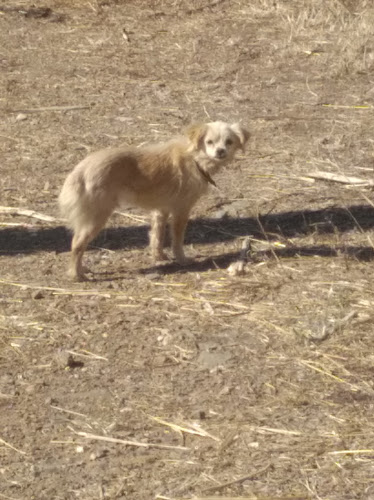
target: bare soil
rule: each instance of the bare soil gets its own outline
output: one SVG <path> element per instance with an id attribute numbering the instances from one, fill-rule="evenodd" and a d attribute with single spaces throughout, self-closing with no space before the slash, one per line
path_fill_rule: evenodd
<path id="1" fill-rule="evenodd" d="M 372 2 L 236 0 L 82 1 L 46 0 L 42 2 L 0 0 L 0 143 L 1 147 L 0 284 L 0 498 L 16 500 L 127 499 L 314 499 L 333 500 L 374 499 L 374 338 L 373 334 L 374 276 L 374 210 L 371 188 L 309 178 L 310 173 L 321 171 L 373 180 L 374 20 Z M 187 232 L 186 250 L 196 263 L 183 269 L 171 263 L 152 268 L 147 251 L 148 215 L 131 208 L 115 216 L 87 253 L 87 262 L 94 272 L 86 284 L 69 283 L 66 274 L 70 236 L 59 217 L 56 200 L 66 174 L 87 152 L 108 146 L 160 141 L 180 132 L 189 122 L 213 120 L 242 121 L 253 133 L 246 153 L 216 177 L 217 185 L 197 206 Z M 229 276 L 226 268 L 238 258 L 243 238 L 250 236 L 252 247 L 245 275 Z M 50 220 L 37 219 L 38 214 L 50 216 Z"/>

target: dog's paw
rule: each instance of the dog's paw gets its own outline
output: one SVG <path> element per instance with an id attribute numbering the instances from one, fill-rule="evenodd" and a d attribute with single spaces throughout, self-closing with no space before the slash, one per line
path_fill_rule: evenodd
<path id="1" fill-rule="evenodd" d="M 176 259 L 177 263 L 181 266 L 188 266 L 194 263 L 194 259 L 187 257 L 183 256 Z"/>
<path id="2" fill-rule="evenodd" d="M 69 269 L 67 274 L 70 280 L 74 281 L 75 282 L 81 282 L 88 281 L 88 279 L 86 275 L 82 272 L 78 273 L 76 270 L 70 269 Z"/>
<path id="3" fill-rule="evenodd" d="M 169 259 L 168 255 L 164 252 L 163 251 L 161 252 L 153 253 L 152 255 L 152 259 L 153 263 L 157 265 L 158 264 L 163 262 L 164 261 L 168 261 Z"/>

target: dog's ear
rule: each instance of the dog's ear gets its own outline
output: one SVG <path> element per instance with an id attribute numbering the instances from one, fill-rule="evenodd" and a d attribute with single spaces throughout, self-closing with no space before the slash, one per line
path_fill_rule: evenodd
<path id="1" fill-rule="evenodd" d="M 244 152 L 244 148 L 250 136 L 250 134 L 247 129 L 246 129 L 239 123 L 235 123 L 231 125 L 231 130 L 236 134 L 239 139 L 241 148 Z"/>
<path id="2" fill-rule="evenodd" d="M 202 143 L 202 142 L 207 131 L 207 125 L 205 124 L 197 123 L 199 124 L 194 124 L 187 128 L 186 133 L 186 134 L 195 150 L 201 149 Z"/>

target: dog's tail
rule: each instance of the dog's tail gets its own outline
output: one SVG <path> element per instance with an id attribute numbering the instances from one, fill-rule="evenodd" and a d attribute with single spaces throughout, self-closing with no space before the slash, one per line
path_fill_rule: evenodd
<path id="1" fill-rule="evenodd" d="M 66 226 L 75 232 L 87 225 L 90 219 L 90 208 L 83 176 L 77 175 L 78 171 L 73 171 L 67 177 L 60 193 L 58 200 L 61 215 L 65 220 Z"/>

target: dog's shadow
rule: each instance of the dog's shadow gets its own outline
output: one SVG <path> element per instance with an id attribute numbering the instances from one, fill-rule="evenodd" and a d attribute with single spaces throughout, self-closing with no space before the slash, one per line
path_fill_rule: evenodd
<path id="1" fill-rule="evenodd" d="M 314 246 L 297 246 L 290 248 L 264 250 L 256 252 L 253 256 L 249 256 L 249 261 L 256 262 L 263 262 L 270 259 L 278 258 L 280 259 L 290 257 L 312 257 L 316 256 L 325 257 L 331 257 L 344 256 L 366 262 L 374 260 L 374 248 L 367 246 L 334 246 L 334 248 L 327 245 L 318 245 Z M 233 262 L 239 258 L 240 252 L 238 251 L 213 256 L 202 260 L 196 261 L 189 265 L 182 267 L 175 263 L 168 263 L 138 270 L 140 274 L 151 275 L 155 273 L 166 274 L 175 274 L 173 273 L 183 274 L 189 272 L 202 272 L 217 268 L 226 268 Z"/>
<path id="2" fill-rule="evenodd" d="M 234 218 L 230 217 L 216 218 L 202 218 L 189 221 L 185 244 L 211 244 L 232 241 L 239 237 L 251 236 L 259 240 L 276 240 L 282 238 L 293 238 L 305 236 L 312 233 L 327 234 L 342 233 L 357 229 L 364 231 L 374 228 L 374 208 L 369 205 L 358 205 L 345 208 L 331 207 L 324 209 L 286 212 L 255 217 Z M 43 228 L 31 231 L 18 227 L 0 229 L 0 255 L 10 255 L 29 254 L 42 251 L 52 251 L 59 253 L 69 251 L 71 236 L 64 227 Z M 148 226 L 140 226 L 107 228 L 95 239 L 91 246 L 114 250 L 125 249 L 144 248 L 148 243 Z M 342 251 L 361 260 L 370 260 L 374 258 L 374 250 L 370 247 L 347 247 L 342 248 L 326 246 L 281 248 L 270 252 L 281 257 L 296 255 L 308 255 L 333 256 Z M 226 266 L 238 256 L 237 252 L 218 255 L 183 268 L 173 264 L 167 264 L 157 268 L 149 268 L 148 273 L 158 269 L 165 273 L 172 272 L 201 271 L 216 267 Z M 267 252 L 263 252 L 265 258 Z"/>

